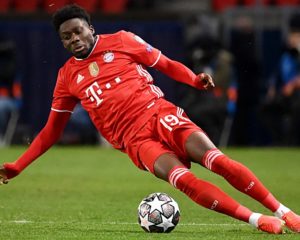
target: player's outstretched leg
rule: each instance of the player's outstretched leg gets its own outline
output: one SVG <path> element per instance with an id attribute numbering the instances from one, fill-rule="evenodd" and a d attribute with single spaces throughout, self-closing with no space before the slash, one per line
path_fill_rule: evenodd
<path id="1" fill-rule="evenodd" d="M 250 196 L 258 201 L 273 212 L 275 215 L 285 221 L 287 227 L 293 231 L 300 232 L 300 217 L 294 213 L 289 209 L 280 203 L 269 191 L 261 182 L 248 168 L 241 164 L 231 159 L 227 156 L 217 149 L 208 150 L 202 159 L 202 163 L 205 167 L 218 174 L 222 176 L 233 186 L 240 191 Z"/>
<path id="2" fill-rule="evenodd" d="M 176 188 L 182 191 L 194 201 L 202 206 L 215 211 L 222 213 L 251 224 L 260 230 L 268 233 L 277 234 L 281 234 L 282 232 L 283 221 L 275 217 L 267 216 L 262 215 L 251 211 L 237 202 L 217 187 L 210 183 L 202 180 L 198 178 L 185 167 L 175 167 L 170 171 L 169 176 L 169 182 Z"/>
<path id="3" fill-rule="evenodd" d="M 249 223 L 260 230 L 274 234 L 278 234 L 282 233 L 282 221 L 276 217 L 264 216 L 258 213 L 254 213 L 247 208 L 243 206 L 229 196 L 217 187 L 210 183 L 198 178 L 178 160 L 176 156 L 171 154 L 163 154 L 155 161 L 154 170 L 156 176 L 168 182 L 191 198 L 195 202 L 204 207 L 227 215 L 239 220 Z"/>
<path id="4" fill-rule="evenodd" d="M 296 232 L 300 232 L 300 217 L 279 202 L 261 182 L 249 169 L 242 164 L 231 159 L 220 151 L 220 150 L 211 146 L 214 146 L 206 135 L 202 133 L 196 133 L 191 135 L 186 144 L 187 150 L 189 154 L 194 160 L 215 173 L 222 176 L 234 187 L 240 191 L 252 197 L 274 213 L 278 217 L 285 221 L 287 227 Z"/>

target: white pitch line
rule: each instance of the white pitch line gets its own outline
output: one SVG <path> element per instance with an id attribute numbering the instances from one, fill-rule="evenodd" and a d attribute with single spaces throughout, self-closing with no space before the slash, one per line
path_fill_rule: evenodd
<path id="1" fill-rule="evenodd" d="M 180 225 L 185 226 L 246 226 L 249 224 L 239 223 L 241 224 L 225 223 L 215 223 L 217 224 L 211 223 L 179 223 Z M 135 223 L 125 222 L 124 223 L 118 222 L 102 222 L 98 224 L 109 225 L 135 225 L 139 223 Z"/>
<path id="2" fill-rule="evenodd" d="M 17 220 L 5 221 L 1 220 L 0 223 L 6 223 L 4 222 L 19 224 L 33 224 L 37 223 L 48 224 L 66 224 L 70 223 L 70 224 L 75 222 L 76 223 L 84 223 L 81 221 L 40 221 L 36 222 L 28 220 Z M 178 223 L 182 226 L 248 226 L 248 224 L 240 223 Z M 102 225 L 136 225 L 139 223 L 129 222 L 100 222 L 97 224 Z"/>
<path id="3" fill-rule="evenodd" d="M 32 223 L 32 221 L 22 220 L 13 220 L 15 221 L 10 221 L 10 222 L 18 224 L 23 224 Z"/>

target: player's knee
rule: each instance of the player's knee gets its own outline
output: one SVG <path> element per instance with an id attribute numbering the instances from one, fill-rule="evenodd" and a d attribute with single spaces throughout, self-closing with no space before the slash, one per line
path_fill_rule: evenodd
<path id="1" fill-rule="evenodd" d="M 233 174 L 237 174 L 237 173 L 241 167 L 241 164 L 231 159 L 224 154 L 218 149 L 213 149 L 208 151 L 207 151 L 202 159 L 202 165 L 206 167 L 208 169 L 212 171 L 225 177 L 229 176 Z"/>
<path id="2" fill-rule="evenodd" d="M 200 132 L 195 132 L 191 134 L 186 141 L 185 146 L 188 156 L 195 162 L 201 163 L 201 159 L 204 157 L 207 152 L 216 148 L 216 147 L 205 134 L 206 133 Z"/>
<path id="3" fill-rule="evenodd" d="M 177 186 L 177 182 L 181 180 L 181 177 L 185 174 L 189 172 L 189 170 L 185 167 L 181 167 L 177 166 L 172 169 L 171 170 L 168 175 L 168 179 L 169 183 L 175 187 L 175 188 L 179 188 Z"/>
<path id="4" fill-rule="evenodd" d="M 203 166 L 212 171 L 213 171 L 214 166 L 218 165 L 217 164 L 222 166 L 224 163 L 223 156 L 225 156 L 219 149 L 215 148 L 207 151 L 206 152 L 202 158 L 201 163 Z M 219 160 L 220 158 L 221 160 L 221 161 Z"/>
<path id="5" fill-rule="evenodd" d="M 196 182 L 198 181 L 197 177 L 192 173 L 191 174 L 190 170 L 185 167 L 180 166 L 176 166 L 178 167 L 174 167 L 169 173 L 168 178 L 169 183 L 174 186 L 174 187 L 187 194 L 188 195 L 194 194 L 195 189 L 194 186 L 196 186 Z"/>
<path id="6" fill-rule="evenodd" d="M 187 168 L 183 167 L 176 167 L 170 171 L 169 178 L 169 183 L 179 190 L 184 193 L 194 201 L 199 204 L 205 207 L 211 206 L 211 203 L 208 195 L 206 194 L 209 194 L 207 188 L 210 187 L 210 184 L 198 178 L 191 172 Z"/>
<path id="7" fill-rule="evenodd" d="M 168 181 L 169 178 L 168 177 L 171 170 L 175 167 L 185 167 L 178 159 L 175 155 L 167 153 L 162 155 L 155 161 L 154 166 L 154 173 L 157 177 L 166 181 Z"/>

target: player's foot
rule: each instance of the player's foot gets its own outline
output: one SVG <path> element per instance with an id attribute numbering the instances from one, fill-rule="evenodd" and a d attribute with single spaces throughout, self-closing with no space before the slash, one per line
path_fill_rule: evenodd
<path id="1" fill-rule="evenodd" d="M 9 183 L 8 182 L 7 175 L 7 173 L 4 167 L 2 166 L 0 166 L 0 185 L 5 184 Z"/>
<path id="2" fill-rule="evenodd" d="M 276 217 L 271 216 L 267 216 L 263 215 L 258 219 L 258 229 L 265 232 L 273 234 L 281 234 L 283 233 L 283 229 L 282 228 L 284 224 L 284 222 L 280 219 Z"/>
<path id="3" fill-rule="evenodd" d="M 282 218 L 285 222 L 286 227 L 287 227 L 291 230 L 295 232 L 300 233 L 300 216 L 291 211 L 290 211 L 286 213 L 282 216 Z"/>

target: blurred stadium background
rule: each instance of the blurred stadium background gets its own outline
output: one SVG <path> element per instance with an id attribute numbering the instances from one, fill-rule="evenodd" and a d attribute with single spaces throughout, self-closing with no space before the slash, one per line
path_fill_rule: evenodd
<path id="1" fill-rule="evenodd" d="M 291 29 L 300 29 L 300 18 L 296 16 L 300 11 L 300 0 L 294 0 L 123 0 L 0 0 L 0 105 L 6 106 L 1 114 L 2 129 L 0 145 L 28 144 L 43 126 L 48 116 L 54 87 L 58 70 L 69 56 L 63 48 L 58 37 L 51 24 L 51 14 L 58 8 L 69 3 L 77 3 L 91 12 L 93 24 L 98 34 L 115 32 L 122 29 L 136 33 L 169 57 L 184 63 L 196 72 L 205 71 L 214 75 L 218 87 L 211 93 L 203 93 L 171 80 L 156 71 L 151 70 L 155 80 L 165 93 L 167 98 L 184 108 L 193 121 L 199 124 L 219 146 L 237 145 L 250 146 L 268 146 L 272 145 L 289 146 L 298 146 L 300 142 L 300 125 L 295 123 L 299 120 L 300 104 L 291 110 L 286 110 L 294 102 L 284 101 L 285 105 L 275 109 L 269 106 L 269 90 L 277 77 L 281 57 L 286 44 L 286 40 Z M 104 144 L 80 107 L 78 107 L 60 142 L 62 144 Z M 293 93 L 299 95 L 300 88 Z"/>

